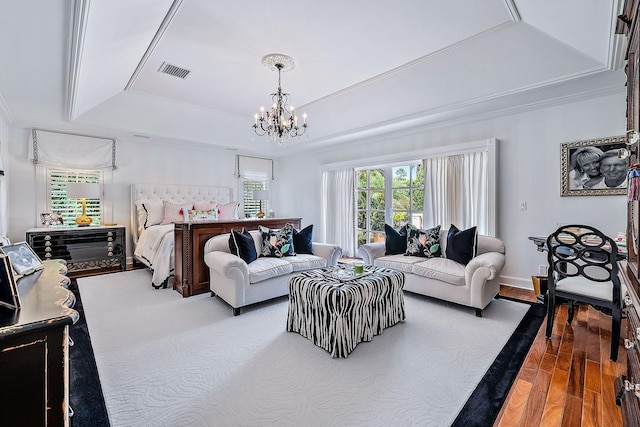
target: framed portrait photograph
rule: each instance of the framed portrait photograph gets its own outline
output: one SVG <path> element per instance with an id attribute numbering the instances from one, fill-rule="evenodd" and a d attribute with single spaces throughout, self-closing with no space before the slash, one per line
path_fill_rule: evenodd
<path id="1" fill-rule="evenodd" d="M 16 282 L 8 257 L 4 254 L 0 254 L 0 304 L 13 309 L 17 309 L 21 308 L 21 304 Z"/>
<path id="2" fill-rule="evenodd" d="M 620 158 L 619 149 L 628 148 L 626 144 L 626 136 L 615 136 L 604 138 L 563 143 L 561 143 L 561 196 L 627 195 L 627 178 L 628 170 L 626 158 Z"/>
<path id="3" fill-rule="evenodd" d="M 42 225 L 46 226 L 57 225 L 63 225 L 63 219 L 61 214 L 57 213 L 41 213 L 41 219 Z"/>
<path id="4" fill-rule="evenodd" d="M 30 274 L 45 267 L 42 261 L 32 249 L 27 242 L 20 242 L 10 245 L 0 246 L 0 251 L 7 256 L 14 271 L 17 275 L 21 276 Z"/>

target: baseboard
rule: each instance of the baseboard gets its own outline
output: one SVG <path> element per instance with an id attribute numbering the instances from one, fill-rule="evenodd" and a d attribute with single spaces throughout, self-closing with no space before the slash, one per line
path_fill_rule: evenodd
<path id="1" fill-rule="evenodd" d="M 531 290 L 533 290 L 533 284 L 530 278 L 525 279 L 516 277 L 506 276 L 500 276 L 499 279 L 500 285 L 502 285 Z"/>

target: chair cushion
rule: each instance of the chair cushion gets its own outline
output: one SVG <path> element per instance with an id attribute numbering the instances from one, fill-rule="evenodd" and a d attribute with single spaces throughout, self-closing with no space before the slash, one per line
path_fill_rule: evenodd
<path id="1" fill-rule="evenodd" d="M 601 282 L 592 281 L 581 276 L 576 276 L 574 277 L 567 277 L 556 282 L 556 290 L 558 291 L 567 292 L 599 299 L 605 301 L 612 301 L 613 295 L 613 284 L 611 281 Z"/>
<path id="2" fill-rule="evenodd" d="M 281 276 L 287 274 L 292 273 L 293 269 L 292 264 L 286 260 L 274 257 L 260 257 L 248 265 L 249 279 L 250 284 L 260 282 L 275 277 Z"/>
<path id="3" fill-rule="evenodd" d="M 465 286 L 465 266 L 450 259 L 444 258 L 430 258 L 432 259 L 422 260 L 412 266 L 412 273 L 421 276 L 436 279 L 454 285 L 461 286 Z"/>
<path id="4" fill-rule="evenodd" d="M 294 272 L 315 269 L 323 268 L 327 266 L 327 261 L 325 258 L 313 255 L 307 254 L 298 254 L 293 257 L 287 257 L 286 260 L 291 263 Z"/>
<path id="5" fill-rule="evenodd" d="M 424 258 L 418 257 L 409 257 L 399 254 L 401 255 L 391 255 L 378 258 L 374 260 L 374 266 L 388 268 L 401 271 L 407 273 L 411 273 L 413 264 L 424 261 Z"/>

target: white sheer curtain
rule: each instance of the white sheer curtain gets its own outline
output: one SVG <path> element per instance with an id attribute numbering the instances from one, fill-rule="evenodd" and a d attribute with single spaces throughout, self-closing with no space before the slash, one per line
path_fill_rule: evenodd
<path id="1" fill-rule="evenodd" d="M 324 232 L 324 236 L 325 242 L 337 244 L 343 249 L 344 256 L 354 256 L 355 252 L 355 228 L 354 169 L 327 170 L 323 172 L 322 181 L 322 203 L 321 220 Z"/>
<path id="2" fill-rule="evenodd" d="M 486 151 L 459 154 L 450 156 L 430 158 L 423 160 L 425 175 L 425 217 L 424 222 L 426 226 L 440 225 L 447 230 L 452 223 L 461 230 L 476 226 L 479 234 L 490 235 L 495 234 L 495 227 L 490 223 L 489 206 L 490 201 L 489 180 L 489 157 Z"/>

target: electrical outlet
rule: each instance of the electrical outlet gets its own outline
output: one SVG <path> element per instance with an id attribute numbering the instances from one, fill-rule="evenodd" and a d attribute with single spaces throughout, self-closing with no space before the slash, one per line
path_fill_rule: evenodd
<path id="1" fill-rule="evenodd" d="M 520 204 L 520 211 L 526 211 L 527 209 L 527 202 L 525 201 L 521 201 Z"/>
<path id="2" fill-rule="evenodd" d="M 548 272 L 548 265 L 539 265 L 539 275 L 542 276 L 547 276 Z"/>

